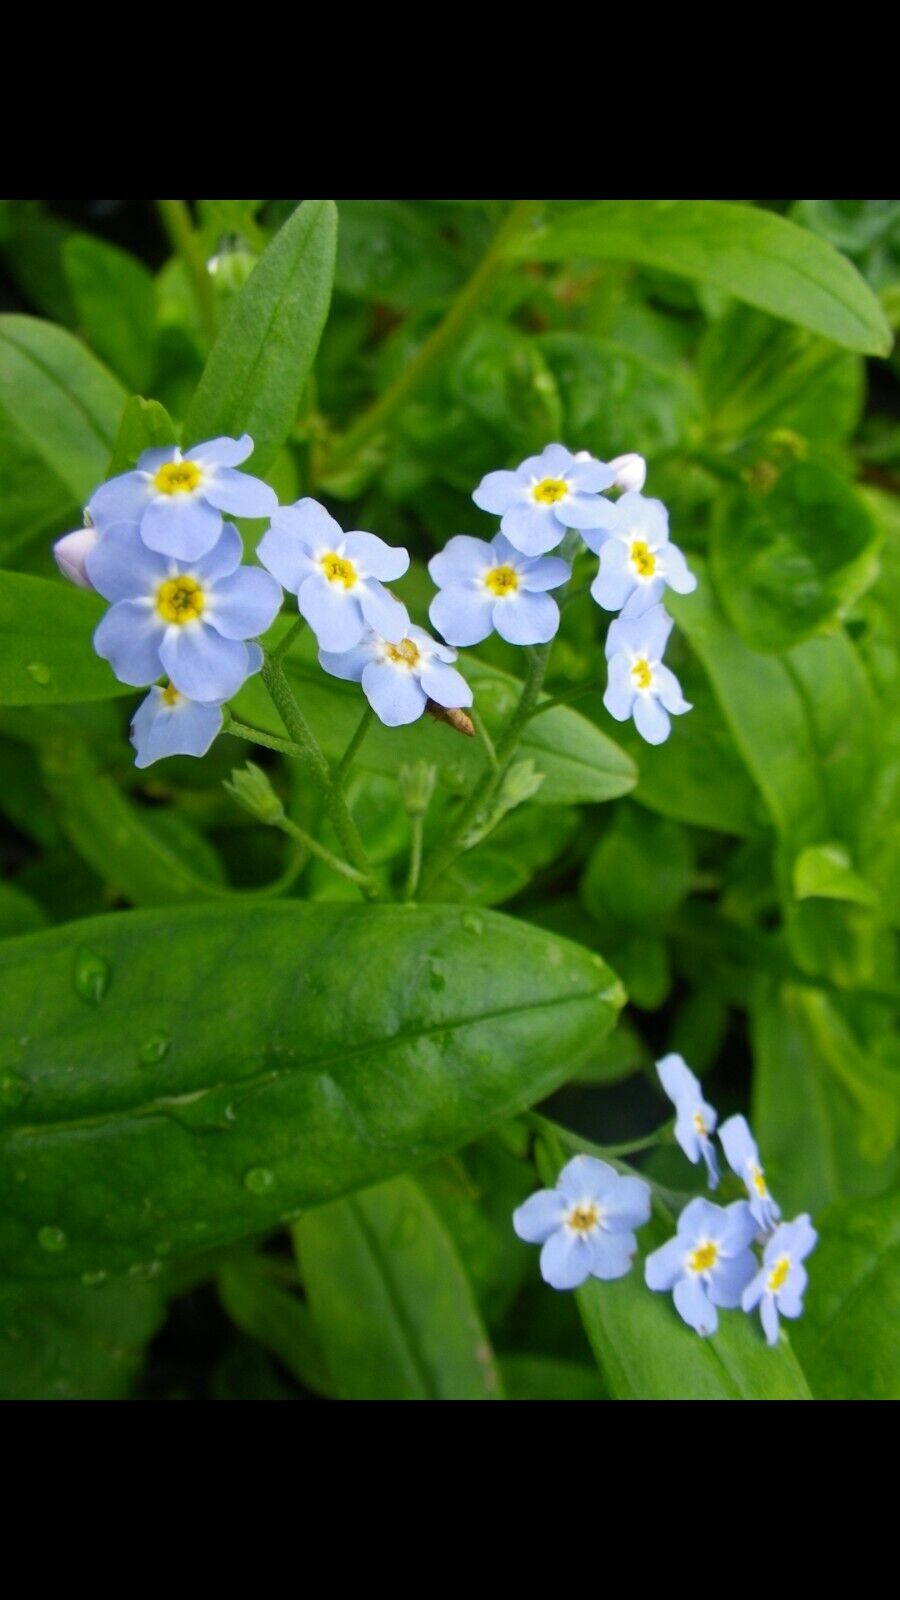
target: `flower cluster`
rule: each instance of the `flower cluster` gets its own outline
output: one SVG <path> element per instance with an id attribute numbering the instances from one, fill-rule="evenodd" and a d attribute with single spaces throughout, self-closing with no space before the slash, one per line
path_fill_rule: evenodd
<path id="1" fill-rule="evenodd" d="M 681 1318 L 703 1337 L 714 1333 L 718 1325 L 718 1309 L 759 1310 L 767 1342 L 775 1346 L 779 1336 L 779 1316 L 799 1318 L 808 1275 L 802 1263 L 816 1245 L 817 1235 L 806 1213 L 786 1224 L 769 1190 L 757 1148 L 745 1118 L 737 1114 L 720 1126 L 719 1136 L 728 1165 L 744 1183 L 748 1197 L 721 1207 L 700 1196 L 690 1201 L 678 1219 L 675 1236 L 646 1257 L 644 1277 L 650 1290 L 671 1292 Z M 513 1213 L 515 1233 L 526 1242 L 542 1244 L 541 1274 L 557 1290 L 578 1287 L 590 1276 L 608 1280 L 627 1274 L 636 1254 L 634 1229 L 650 1218 L 650 1188 L 641 1178 L 621 1176 L 605 1162 L 579 1155 L 562 1170 L 555 1189 L 538 1191 Z M 656 1064 L 663 1089 L 676 1108 L 675 1138 L 692 1164 L 704 1160 L 711 1189 L 719 1184 L 719 1169 L 712 1141 L 718 1114 L 704 1099 L 700 1084 L 680 1055 L 669 1054 Z M 752 1246 L 763 1243 L 761 1264 Z"/>

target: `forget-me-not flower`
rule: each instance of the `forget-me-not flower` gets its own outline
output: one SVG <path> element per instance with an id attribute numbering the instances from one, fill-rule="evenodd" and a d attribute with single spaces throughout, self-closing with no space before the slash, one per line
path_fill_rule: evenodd
<path id="1" fill-rule="evenodd" d="M 384 582 L 400 578 L 409 568 L 409 554 L 404 548 L 391 547 L 370 532 L 354 531 L 345 533 L 322 505 L 308 497 L 278 510 L 257 549 L 258 558 L 285 588 L 297 596 L 299 610 L 314 631 L 321 649 L 333 654 L 354 649 L 369 627 L 397 646 L 405 638 L 410 623 L 406 608 L 383 587 Z"/>
<path id="2" fill-rule="evenodd" d="M 221 729 L 223 720 L 221 702 L 205 703 L 188 699 L 170 682 L 164 687 L 155 685 L 136 712 L 130 728 L 130 739 L 136 751 L 135 767 L 144 768 L 165 757 L 176 755 L 204 756 Z"/>
<path id="3" fill-rule="evenodd" d="M 353 649 L 338 653 L 319 650 L 319 662 L 332 676 L 360 683 L 370 704 L 382 722 L 389 727 L 401 726 L 417 720 L 424 712 L 429 699 L 449 710 L 472 705 L 473 693 L 465 679 L 451 665 L 457 658 L 456 651 L 438 643 L 420 627 L 409 625 L 399 642 L 384 638 L 371 629 Z"/>
<path id="4" fill-rule="evenodd" d="M 793 1221 L 779 1225 L 765 1246 L 762 1268 L 745 1290 L 742 1299 L 743 1310 L 750 1312 L 760 1303 L 761 1320 L 768 1344 L 773 1347 L 778 1341 L 780 1313 L 793 1320 L 802 1314 L 802 1299 L 807 1283 L 807 1273 L 801 1263 L 815 1247 L 818 1237 L 807 1213 L 803 1214 Z"/>
<path id="5" fill-rule="evenodd" d="M 195 561 L 212 549 L 221 534 L 224 512 L 237 517 L 262 518 L 272 515 L 278 504 L 276 492 L 259 479 L 235 470 L 253 451 L 253 440 L 246 434 L 237 440 L 223 437 L 207 441 L 183 452 L 175 446 L 148 449 L 139 457 L 135 470 L 114 477 L 94 492 L 87 509 L 95 527 L 102 533 L 115 525 L 133 522 L 139 526 L 142 540 L 148 548 L 182 561 Z"/>
<path id="6" fill-rule="evenodd" d="M 604 706 L 616 720 L 622 722 L 632 715 L 638 731 L 649 744 L 661 744 L 668 736 L 671 728 L 670 715 L 683 714 L 692 708 L 684 698 L 677 677 L 661 662 L 673 621 L 661 604 L 635 616 L 624 614 L 611 623 L 607 639 L 608 683 L 603 699 Z"/>
<path id="7" fill-rule="evenodd" d="M 500 533 L 489 543 L 466 535 L 453 536 L 442 551 L 431 559 L 427 569 L 440 590 L 429 607 L 429 620 L 451 645 L 464 646 L 478 644 L 494 630 L 510 644 L 527 645 L 549 642 L 558 631 L 560 616 L 558 604 L 546 591 L 567 582 L 571 568 L 558 557 L 525 557 Z"/>
<path id="8" fill-rule="evenodd" d="M 520 1240 L 541 1245 L 540 1268 L 543 1280 L 556 1289 L 573 1289 L 592 1276 L 605 1281 L 620 1278 L 630 1271 L 637 1248 L 634 1230 L 649 1220 L 651 1206 L 649 1185 L 637 1177 L 619 1175 L 607 1162 L 580 1154 L 568 1162 L 559 1175 L 555 1189 L 538 1191 L 513 1212 L 513 1226 Z"/>
<path id="9" fill-rule="evenodd" d="M 538 456 L 529 457 L 514 471 L 494 471 L 485 476 L 473 493 L 473 500 L 480 508 L 501 516 L 501 531 L 516 549 L 527 555 L 541 555 L 555 548 L 561 541 L 567 528 L 598 529 L 611 526 L 615 507 L 599 493 L 614 485 L 615 474 L 607 464 L 591 458 L 578 459 L 561 444 L 551 444 Z"/>
<path id="10" fill-rule="evenodd" d="M 147 548 L 135 523 L 112 528 L 100 538 L 86 558 L 87 573 L 95 589 L 112 604 L 94 632 L 94 646 L 100 656 L 109 661 L 121 683 L 147 686 L 166 673 L 177 691 L 191 699 L 205 703 L 229 699 L 262 661 L 258 645 L 244 642 L 268 629 L 281 605 L 281 590 L 271 575 L 258 568 L 240 567 L 242 548 L 239 533 L 227 523 L 213 549 L 194 562 L 178 561 Z"/>
<path id="11" fill-rule="evenodd" d="M 670 1053 L 655 1064 L 663 1090 L 676 1107 L 675 1138 L 686 1156 L 694 1165 L 703 1157 L 707 1168 L 710 1188 L 716 1189 L 719 1179 L 717 1160 L 711 1136 L 716 1126 L 717 1114 L 714 1108 L 704 1100 L 700 1083 L 680 1054 Z"/>
<path id="12" fill-rule="evenodd" d="M 702 1336 L 713 1334 L 718 1327 L 717 1307 L 733 1309 L 740 1306 L 743 1293 L 756 1272 L 757 1261 L 750 1247 L 756 1233 L 756 1223 L 746 1201 L 736 1201 L 724 1209 L 699 1196 L 687 1205 L 678 1220 L 676 1236 L 648 1256 L 645 1263 L 645 1280 L 650 1290 L 673 1291 L 674 1304 L 683 1320 Z"/>
<path id="13" fill-rule="evenodd" d="M 599 553 L 600 567 L 590 589 L 593 597 L 605 610 L 618 611 L 629 601 L 629 615 L 637 615 L 660 601 L 667 585 L 680 594 L 691 593 L 696 587 L 696 577 L 690 572 L 680 549 L 669 541 L 668 515 L 662 501 L 646 498 L 638 493 L 624 493 L 613 508 L 615 519 L 602 534 L 596 535 L 585 529 L 583 536 L 589 548 Z"/>
<path id="14" fill-rule="evenodd" d="M 747 1189 L 751 1211 L 761 1230 L 771 1233 L 782 1213 L 770 1193 L 759 1157 L 758 1149 L 744 1115 L 734 1115 L 719 1128 L 719 1135 L 727 1161 L 733 1172 L 744 1181 Z"/>

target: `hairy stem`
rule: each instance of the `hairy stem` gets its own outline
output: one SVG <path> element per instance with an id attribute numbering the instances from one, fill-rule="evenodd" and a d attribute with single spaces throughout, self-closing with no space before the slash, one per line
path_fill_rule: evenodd
<path id="1" fill-rule="evenodd" d="M 190 281 L 203 327 L 211 342 L 215 339 L 217 331 L 217 308 L 215 291 L 190 213 L 184 200 L 177 199 L 169 200 L 160 199 L 156 202 L 158 213 L 172 247 L 181 258 Z"/>

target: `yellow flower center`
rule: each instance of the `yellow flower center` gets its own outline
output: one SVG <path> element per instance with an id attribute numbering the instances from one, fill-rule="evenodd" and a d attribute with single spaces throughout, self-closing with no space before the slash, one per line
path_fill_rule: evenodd
<path id="1" fill-rule="evenodd" d="M 642 577 L 653 577 L 657 564 L 655 556 L 650 550 L 645 540 L 639 539 L 633 539 L 631 546 L 631 562 L 637 574 Z"/>
<path id="2" fill-rule="evenodd" d="M 767 1288 L 769 1292 L 775 1293 L 784 1285 L 790 1270 L 790 1260 L 787 1255 L 783 1255 L 777 1261 L 767 1279 Z"/>
<path id="3" fill-rule="evenodd" d="M 694 1249 L 689 1258 L 689 1264 L 690 1270 L 696 1273 L 702 1273 L 713 1267 L 718 1257 L 718 1247 L 713 1241 L 707 1241 Z"/>
<path id="4" fill-rule="evenodd" d="M 328 552 L 319 559 L 325 576 L 330 583 L 342 583 L 346 590 L 351 588 L 357 583 L 357 573 L 353 563 L 333 552 Z"/>
<path id="5" fill-rule="evenodd" d="M 707 1135 L 708 1130 L 701 1113 L 699 1111 L 694 1113 L 693 1121 L 696 1131 L 701 1135 Z"/>
<path id="6" fill-rule="evenodd" d="M 205 598 L 203 590 L 198 580 L 192 577 L 183 575 L 165 580 L 157 590 L 156 606 L 158 613 L 167 623 L 184 624 L 199 618 L 205 607 Z"/>
<path id="7" fill-rule="evenodd" d="M 542 504 L 553 505 L 565 497 L 568 492 L 568 484 L 563 479 L 546 478 L 534 485 L 532 492 L 535 500 Z"/>
<path id="8" fill-rule="evenodd" d="M 761 1170 L 757 1165 L 750 1164 L 750 1178 L 753 1186 L 760 1197 L 765 1198 L 769 1193 L 765 1179 Z"/>
<path id="9" fill-rule="evenodd" d="M 168 707 L 172 708 L 179 704 L 184 698 L 170 681 L 162 692 L 162 697 L 164 704 Z"/>
<path id="10" fill-rule="evenodd" d="M 599 1222 L 599 1210 L 596 1204 L 591 1203 L 573 1206 L 566 1219 L 569 1227 L 578 1232 L 584 1233 L 591 1230 Z"/>
<path id="11" fill-rule="evenodd" d="M 420 651 L 411 639 L 405 638 L 398 646 L 388 643 L 386 649 L 386 655 L 394 664 L 405 666 L 411 669 L 420 663 Z"/>
<path id="12" fill-rule="evenodd" d="M 492 569 L 486 574 L 485 584 L 496 596 L 501 597 L 514 592 L 519 589 L 519 578 L 515 568 L 505 563 Z"/>
<path id="13" fill-rule="evenodd" d="M 650 687 L 652 680 L 652 672 L 648 662 L 645 658 L 640 658 L 632 665 L 631 672 L 637 689 L 644 690 Z"/>
<path id="14" fill-rule="evenodd" d="M 154 483 L 158 492 L 170 495 L 192 492 L 198 485 L 202 476 L 201 470 L 193 461 L 185 460 L 167 463 L 160 467 L 154 477 Z"/>

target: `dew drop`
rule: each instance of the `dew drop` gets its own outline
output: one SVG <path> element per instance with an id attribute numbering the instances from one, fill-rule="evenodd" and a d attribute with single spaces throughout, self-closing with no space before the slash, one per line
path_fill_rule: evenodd
<path id="1" fill-rule="evenodd" d="M 8 1071 L 0 1079 L 0 1108 L 13 1110 L 23 1103 L 30 1091 L 29 1086 L 19 1075 Z"/>
<path id="2" fill-rule="evenodd" d="M 81 1283 L 86 1287 L 90 1288 L 99 1286 L 106 1281 L 108 1275 L 106 1270 L 102 1269 L 91 1271 L 86 1271 L 81 1274 Z"/>
<path id="3" fill-rule="evenodd" d="M 27 670 L 29 674 L 35 682 L 42 686 L 50 685 L 51 677 L 50 667 L 45 662 L 34 662 L 27 665 Z"/>
<path id="4" fill-rule="evenodd" d="M 273 1188 L 275 1183 L 275 1174 L 269 1169 L 255 1168 L 248 1171 L 244 1177 L 244 1187 L 250 1192 L 256 1195 L 263 1195 Z"/>
<path id="5" fill-rule="evenodd" d="M 51 1253 L 57 1253 L 65 1249 L 68 1242 L 65 1233 L 57 1226 L 47 1225 L 40 1229 L 37 1236 L 40 1247 Z"/>
<path id="6" fill-rule="evenodd" d="M 170 1049 L 170 1040 L 161 1034 L 152 1037 L 145 1042 L 139 1050 L 139 1060 L 142 1065 L 149 1066 L 155 1065 L 162 1061 Z"/>
<path id="7" fill-rule="evenodd" d="M 76 956 L 74 975 L 74 986 L 80 997 L 89 1004 L 98 1005 L 104 997 L 108 989 L 110 980 L 110 964 L 101 956 L 87 949 L 81 949 Z"/>
<path id="8" fill-rule="evenodd" d="M 142 1280 L 154 1278 L 162 1272 L 162 1264 L 158 1259 L 145 1263 L 133 1263 L 128 1270 L 129 1278 Z"/>
<path id="9" fill-rule="evenodd" d="M 482 934 L 484 930 L 484 922 L 482 917 L 473 911 L 466 911 L 461 918 L 461 923 L 462 927 L 465 931 L 477 936 Z"/>

